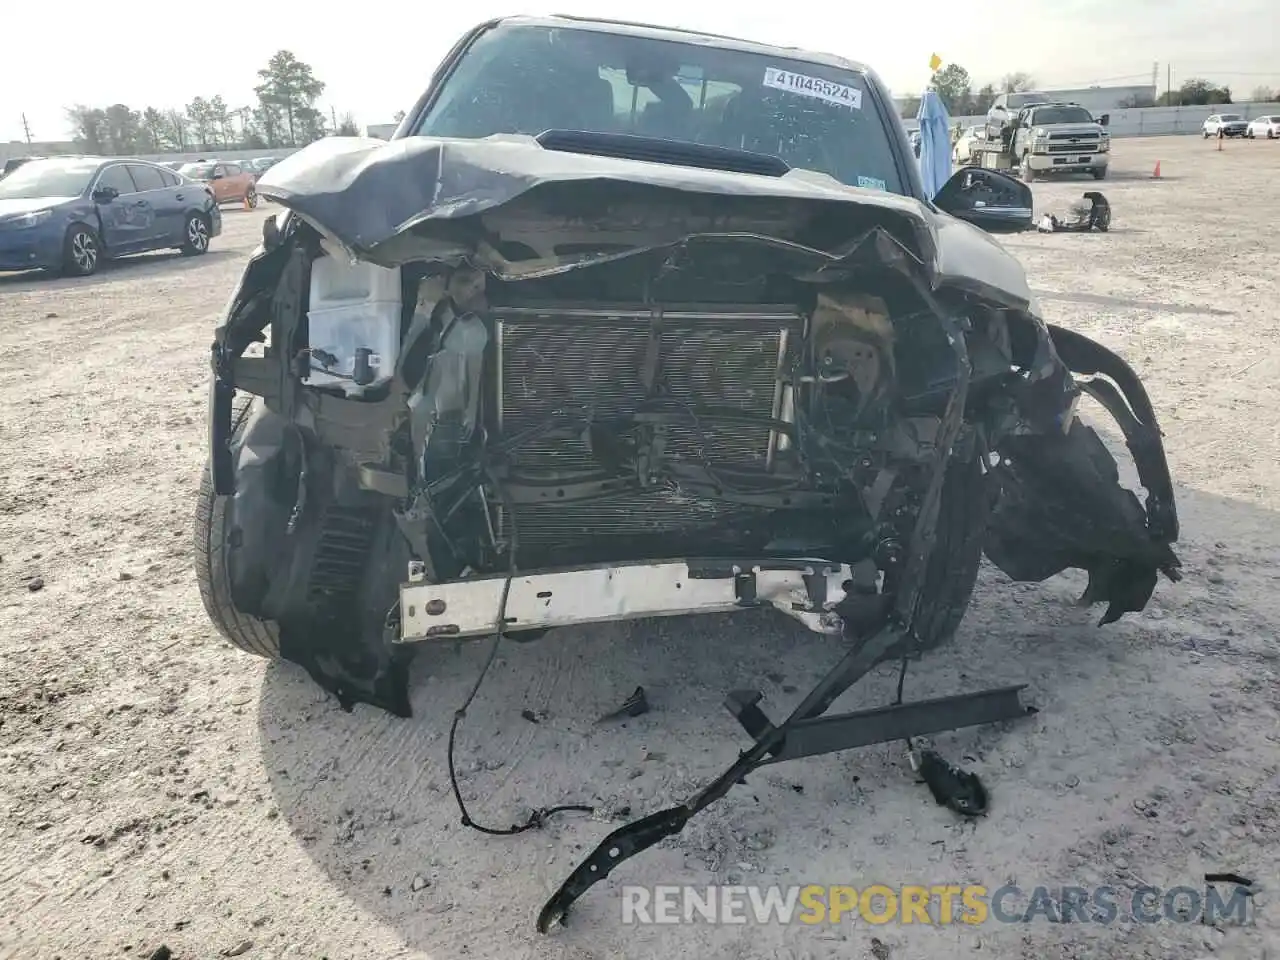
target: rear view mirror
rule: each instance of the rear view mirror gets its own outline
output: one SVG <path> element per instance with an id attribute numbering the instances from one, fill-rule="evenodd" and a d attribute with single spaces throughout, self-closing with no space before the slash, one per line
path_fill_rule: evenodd
<path id="1" fill-rule="evenodd" d="M 1033 193 L 1025 183 L 997 171 L 979 168 L 961 170 L 952 176 L 934 198 L 935 205 L 944 212 L 974 224 L 990 232 L 1010 232 L 1030 229 L 1033 224 Z"/>

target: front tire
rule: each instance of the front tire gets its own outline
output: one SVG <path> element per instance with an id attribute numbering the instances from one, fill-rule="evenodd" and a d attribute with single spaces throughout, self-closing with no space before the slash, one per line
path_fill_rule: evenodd
<path id="1" fill-rule="evenodd" d="M 1108 169 L 1109 168 L 1103 167 L 1101 168 L 1094 168 L 1092 171 L 1092 175 L 1095 180 L 1102 180 L 1106 178 Z"/>
<path id="2" fill-rule="evenodd" d="M 102 256 L 102 249 L 100 241 L 95 231 L 83 224 L 76 224 L 70 228 L 65 238 L 61 268 L 62 276 L 88 277 L 97 271 Z"/>
<path id="3" fill-rule="evenodd" d="M 1033 183 L 1036 175 L 1031 165 L 1030 157 L 1030 153 L 1024 153 L 1021 162 L 1021 172 L 1023 181 L 1027 183 Z"/>
<path id="4" fill-rule="evenodd" d="M 256 209 L 259 201 L 258 195 L 256 190 L 256 186 L 250 185 L 245 195 L 245 202 L 249 209 Z"/>
<path id="5" fill-rule="evenodd" d="M 221 634 L 236 647 L 246 652 L 269 659 L 281 659 L 278 627 L 274 622 L 261 619 L 239 612 L 231 598 L 230 580 L 226 565 L 227 515 L 227 498 L 217 495 L 213 488 L 212 464 L 207 461 L 201 475 L 194 520 L 194 558 L 197 583 L 206 613 Z M 236 442 L 244 430 L 252 407 L 250 398 L 237 398 L 232 419 L 231 441 Z"/>
<path id="6" fill-rule="evenodd" d="M 180 249 L 183 256 L 197 256 L 206 253 L 209 248 L 211 233 L 207 217 L 203 214 L 193 213 L 188 216 L 184 229 L 184 241 Z"/>

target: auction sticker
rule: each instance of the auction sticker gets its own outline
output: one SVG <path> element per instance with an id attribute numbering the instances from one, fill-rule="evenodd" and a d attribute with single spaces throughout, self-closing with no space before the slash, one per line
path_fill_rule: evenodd
<path id="1" fill-rule="evenodd" d="M 857 185 L 861 188 L 887 191 L 887 186 L 885 180 L 877 178 L 862 176 L 857 176 Z"/>
<path id="2" fill-rule="evenodd" d="M 814 77 L 783 70 L 773 67 L 767 67 L 763 82 L 764 86 L 818 99 L 834 104 L 860 109 L 862 96 L 861 91 L 855 88 Z"/>

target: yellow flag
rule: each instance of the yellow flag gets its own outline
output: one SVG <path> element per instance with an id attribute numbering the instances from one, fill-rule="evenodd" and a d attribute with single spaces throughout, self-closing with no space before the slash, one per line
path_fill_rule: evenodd
<path id="1" fill-rule="evenodd" d="M 931 55 L 929 64 L 932 72 L 936 72 L 939 69 L 943 62 L 941 58 L 935 53 Z"/>

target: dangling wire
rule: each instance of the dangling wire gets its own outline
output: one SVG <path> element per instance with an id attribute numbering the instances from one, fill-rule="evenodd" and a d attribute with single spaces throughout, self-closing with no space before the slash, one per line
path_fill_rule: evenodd
<path id="1" fill-rule="evenodd" d="M 506 613 L 511 586 L 517 571 L 516 561 L 518 538 L 513 504 L 506 489 L 490 477 L 506 508 L 510 527 L 507 571 L 500 598 L 494 636 L 486 659 L 464 703 L 454 713 L 450 727 L 447 749 L 447 762 L 451 788 L 461 816 L 461 824 L 484 834 L 499 836 L 512 835 L 540 827 L 550 816 L 565 812 L 594 813 L 594 808 L 588 805 L 572 804 L 541 808 L 534 811 L 525 823 L 503 828 L 488 827 L 477 823 L 470 817 L 462 797 L 456 773 L 454 754 L 457 731 L 495 659 L 505 631 Z"/>

